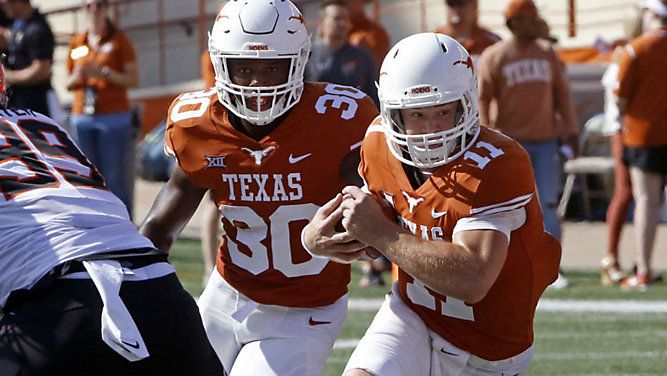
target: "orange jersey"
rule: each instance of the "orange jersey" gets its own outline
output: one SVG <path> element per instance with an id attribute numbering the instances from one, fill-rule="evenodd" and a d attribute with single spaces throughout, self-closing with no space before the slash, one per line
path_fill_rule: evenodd
<path id="1" fill-rule="evenodd" d="M 400 163 L 389 150 L 377 120 L 370 128 L 363 144 L 360 171 L 371 193 L 384 198 L 392 203 L 404 226 L 423 239 L 451 241 L 454 228 L 459 220 L 471 216 L 496 213 L 524 207 L 527 220 L 517 229 L 512 231 L 507 257 L 499 277 L 483 299 L 472 305 L 434 292 L 399 268 L 398 283 L 402 300 L 419 315 L 429 328 L 456 346 L 485 359 L 498 360 L 516 355 L 527 349 L 533 343 L 533 318 L 538 299 L 546 287 L 556 279 L 560 258 L 560 246 L 557 240 L 544 232 L 541 212 L 536 195 L 532 168 L 527 153 L 513 140 L 493 130 L 482 127 L 479 137 L 463 156 L 441 167 L 417 190 L 413 189 Z"/>
<path id="2" fill-rule="evenodd" d="M 214 90 L 183 94 L 172 103 L 167 124 L 166 149 L 175 155 L 181 168 L 194 185 L 210 189 L 222 214 L 225 233 L 218 255 L 217 268 L 226 281 L 243 294 L 259 303 L 295 307 L 311 307 L 331 304 L 346 293 L 350 277 L 350 267 L 310 255 L 301 245 L 300 234 L 317 209 L 342 190 L 348 184 L 340 175 L 340 165 L 345 155 L 357 149 L 371 120 L 378 114 L 369 97 L 355 89 L 330 84 L 306 83 L 299 103 L 289 111 L 282 123 L 262 140 L 256 141 L 234 128 L 228 119 L 228 111 L 218 100 Z"/>
<path id="3" fill-rule="evenodd" d="M 619 98 L 628 102 L 623 112 L 625 127 L 623 133 L 625 145 L 636 148 L 641 147 L 663 146 L 667 145 L 667 108 L 665 104 L 667 100 L 667 77 L 664 73 L 665 61 L 667 57 L 667 28 L 647 33 L 633 40 L 626 47 L 626 51 L 620 57 L 618 78 L 619 84 L 617 93 Z"/>

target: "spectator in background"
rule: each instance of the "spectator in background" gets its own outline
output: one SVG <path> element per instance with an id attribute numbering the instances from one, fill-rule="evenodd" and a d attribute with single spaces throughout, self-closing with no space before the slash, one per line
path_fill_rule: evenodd
<path id="1" fill-rule="evenodd" d="M 375 64 L 378 69 L 390 47 L 390 36 L 384 27 L 380 24 L 368 18 L 365 13 L 363 7 L 366 0 L 345 0 L 350 13 L 351 27 L 349 36 L 349 40 L 352 45 L 366 47 L 374 58 Z"/>
<path id="2" fill-rule="evenodd" d="M 481 55 L 479 67 L 480 103 L 480 116 L 482 124 L 496 129 L 520 142 L 529 153 L 533 167 L 546 230 L 560 240 L 561 234 L 560 222 L 557 213 L 558 196 L 561 185 L 561 164 L 559 156 L 559 144 L 568 145 L 576 154 L 578 128 L 568 83 L 562 70 L 561 63 L 549 42 L 539 38 L 539 17 L 537 8 L 531 0 L 510 0 L 505 12 L 506 23 L 512 34 L 512 38 L 489 47 Z M 554 287 L 567 287 L 567 281 L 561 276 Z M 498 114 L 492 119 L 490 109 L 494 104 Z"/>
<path id="3" fill-rule="evenodd" d="M 5 77 L 6 83 L 9 87 L 9 107 L 24 108 L 29 108 L 53 118 L 57 121 L 62 120 L 62 111 L 51 85 L 51 75 L 55 42 L 53 34 L 49 25 L 44 16 L 35 8 L 31 4 L 29 0 L 0 0 L 4 11 L 7 17 L 12 20 L 9 29 L 4 29 L 0 38 L 0 46 L 7 52 Z"/>
<path id="4" fill-rule="evenodd" d="M 346 7 L 345 0 L 325 0 L 321 5 L 319 27 L 319 40 L 313 44 L 310 58 L 305 71 L 305 81 L 326 82 L 354 87 L 362 91 L 372 98 L 375 104 L 379 105 L 375 83 L 378 70 L 371 55 L 365 48 L 353 46 L 348 42 L 348 38 L 351 25 L 350 20 L 350 13 Z"/>
<path id="5" fill-rule="evenodd" d="M 71 120 L 76 139 L 82 150 L 101 171 L 106 178 L 107 185 L 127 206 L 130 213 L 132 200 L 132 177 L 128 174 L 134 155 L 132 139 L 132 119 L 126 89 L 138 86 L 138 71 L 134 48 L 124 33 L 115 26 L 107 16 L 109 0 L 86 0 L 84 6 L 88 24 L 87 31 L 72 38 L 67 59 L 67 68 L 68 72 L 67 89 L 75 92 Z"/>
<path id="6" fill-rule="evenodd" d="M 653 281 L 651 262 L 654 245 L 655 234 L 664 197 L 665 180 L 667 176 L 667 89 L 667 76 L 664 71 L 667 54 L 667 0 L 649 0 L 642 3 L 643 12 L 642 17 L 645 32 L 639 37 L 629 43 L 620 57 L 618 78 L 619 84 L 617 92 L 619 109 L 623 117 L 624 125 L 623 135 L 624 151 L 624 161 L 629 165 L 633 196 L 636 204 L 634 219 L 636 242 L 636 274 L 622 281 L 621 286 L 627 289 L 645 290 Z"/>
<path id="7" fill-rule="evenodd" d="M 605 125 L 609 130 L 609 138 L 611 154 L 614 159 L 614 192 L 607 209 L 606 217 L 608 241 L 606 254 L 601 261 L 601 283 L 606 286 L 620 283 L 626 276 L 621 269 L 618 255 L 621 232 L 624 225 L 632 198 L 632 190 L 629 171 L 628 167 L 623 160 L 622 121 L 618 107 L 615 93 L 618 88 L 618 60 L 623 47 L 618 47 L 612 55 L 612 60 L 602 78 L 602 83 L 605 90 Z"/>
<path id="8" fill-rule="evenodd" d="M 614 191 L 608 207 L 606 217 L 608 241 L 606 254 L 601 261 L 601 283 L 606 286 L 620 283 L 626 276 L 620 265 L 619 258 L 619 246 L 622 230 L 626 221 L 630 204 L 633 198 L 629 168 L 623 160 L 624 149 L 622 132 L 623 128 L 622 119 L 617 103 L 618 99 L 616 95 L 618 88 L 618 63 L 626 42 L 625 41 L 612 52 L 611 61 L 602 78 L 602 83 L 605 89 L 605 126 L 608 131 L 612 157 L 614 158 Z M 642 34 L 641 14 L 637 14 L 631 21 L 626 24 L 626 31 L 631 40 Z"/>
<path id="9" fill-rule="evenodd" d="M 501 40 L 499 36 L 488 30 L 478 25 L 478 0 L 445 0 L 447 12 L 446 23 L 437 28 L 435 32 L 451 36 L 464 46 L 474 60 L 478 60 L 477 59 L 484 49 L 492 45 Z"/>

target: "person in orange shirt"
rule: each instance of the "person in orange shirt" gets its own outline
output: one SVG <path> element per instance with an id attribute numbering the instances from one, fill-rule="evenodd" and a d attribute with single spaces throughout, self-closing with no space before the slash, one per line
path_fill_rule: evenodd
<path id="1" fill-rule="evenodd" d="M 385 55 L 388 51 L 390 47 L 390 36 L 384 27 L 380 24 L 368 18 L 363 7 L 365 0 L 346 0 L 347 5 L 350 13 L 350 18 L 352 25 L 349 34 L 349 42 L 353 45 L 358 46 L 362 46 L 368 49 L 374 57 L 376 66 L 379 67 Z"/>
<path id="2" fill-rule="evenodd" d="M 363 189 L 349 185 L 318 211 L 303 232 L 303 245 L 316 256 L 354 259 L 362 247 L 367 246 L 384 255 L 398 266 L 398 280 L 348 361 L 344 376 L 395 375 L 480 375 L 521 374 L 529 367 L 533 354 L 533 318 L 538 299 L 544 290 L 557 276 L 561 247 L 554 237 L 545 233 L 529 156 L 515 140 L 479 124 L 477 83 L 470 56 L 458 42 L 444 34 L 422 33 L 405 38 L 394 46 L 383 62 L 379 82 L 381 115 L 372 122 L 362 144 L 359 171 L 365 182 Z"/>
<path id="3" fill-rule="evenodd" d="M 87 31 L 74 36 L 70 42 L 67 64 L 68 77 L 67 88 L 75 93 L 72 109 L 71 123 L 75 137 L 83 152 L 101 171 L 106 178 L 107 185 L 127 206 L 130 213 L 132 200 L 130 168 L 134 153 L 132 149 L 132 120 L 127 93 L 127 89 L 138 86 L 138 71 L 134 49 L 130 41 L 123 32 L 116 27 L 107 16 L 109 0 L 85 0 L 84 7 L 88 23 Z"/>
<path id="4" fill-rule="evenodd" d="M 621 287 L 627 289 L 645 290 L 654 280 L 652 273 L 651 264 L 656 229 L 664 199 L 664 190 L 667 177 L 667 105 L 667 77 L 664 73 L 664 62 L 667 58 L 667 0 L 648 0 L 642 3 L 643 13 L 642 23 L 646 31 L 628 44 L 620 58 L 619 64 L 617 93 L 619 110 L 623 118 L 623 143 L 625 147 L 623 159 L 629 167 L 632 190 L 636 205 L 634 217 L 637 267 L 636 274 L 622 281 Z"/>
<path id="5" fill-rule="evenodd" d="M 478 0 L 446 0 L 447 16 L 446 23 L 435 29 L 435 32 L 451 36 L 464 46 L 474 60 L 479 57 L 484 49 L 492 45 L 501 40 L 500 37 L 487 29 L 478 25 Z"/>
<path id="6" fill-rule="evenodd" d="M 493 128 L 519 141 L 531 157 L 546 230 L 557 238 L 561 239 L 561 226 L 557 211 L 559 189 L 562 188 L 559 149 L 561 145 L 569 147 L 576 154 L 578 139 L 578 125 L 568 83 L 560 61 L 549 41 L 541 39 L 538 9 L 532 0 L 511 0 L 504 11 L 506 23 L 512 34 L 512 38 L 495 44 L 484 50 L 479 61 L 480 118 L 482 125 Z M 553 286 L 557 288 L 568 286 L 567 280 L 563 277 Z"/>

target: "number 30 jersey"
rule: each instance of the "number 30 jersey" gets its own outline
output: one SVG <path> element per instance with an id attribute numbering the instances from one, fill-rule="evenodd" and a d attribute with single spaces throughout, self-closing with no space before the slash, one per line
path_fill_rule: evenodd
<path id="1" fill-rule="evenodd" d="M 0 307 L 12 291 L 29 287 L 57 265 L 70 260 L 95 254 L 131 249 L 154 247 L 150 241 L 139 234 L 134 224 L 130 221 L 125 205 L 106 188 L 101 175 L 79 150 L 60 126 L 44 115 L 27 110 L 0 110 Z"/>
<path id="2" fill-rule="evenodd" d="M 211 190 L 216 204 L 223 216 L 224 236 L 219 250 L 216 268 L 227 282 L 243 294 L 260 303 L 296 307 L 311 307 L 331 304 L 346 293 L 350 277 L 350 266 L 332 262 L 325 258 L 313 257 L 302 247 L 300 237 L 301 231 L 319 208 L 342 190 L 347 183 L 340 175 L 340 165 L 348 153 L 357 152 L 368 124 L 378 113 L 369 97 L 355 89 L 330 84 L 306 83 L 300 100 L 273 131 L 258 142 L 234 128 L 228 119 L 228 111 L 218 100 L 214 90 L 184 94 L 174 101 L 169 111 L 166 136 L 166 152 L 176 156 L 180 167 L 194 185 Z"/>
<path id="3" fill-rule="evenodd" d="M 362 146 L 360 172 L 371 193 L 390 201 L 398 214 L 403 225 L 416 235 L 426 240 L 451 242 L 453 234 L 459 231 L 494 228 L 484 221 L 484 217 L 512 213 L 512 223 L 507 257 L 499 276 L 486 295 L 480 302 L 471 305 L 459 300 L 436 293 L 399 268 L 398 282 L 401 299 L 419 315 L 429 328 L 457 347 L 488 360 L 504 359 L 519 354 L 533 343 L 533 316 L 538 299 L 545 288 L 556 278 L 560 257 L 560 246 L 557 240 L 544 232 L 541 212 L 535 192 L 533 173 L 528 155 L 515 141 L 483 126 L 477 139 L 461 157 L 439 168 L 418 189 L 413 189 L 401 164 L 389 150 L 378 119 L 370 128 Z"/>

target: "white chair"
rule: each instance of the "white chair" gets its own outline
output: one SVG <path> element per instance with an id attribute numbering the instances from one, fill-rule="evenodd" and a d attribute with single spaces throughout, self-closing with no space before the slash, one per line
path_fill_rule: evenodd
<path id="1" fill-rule="evenodd" d="M 558 214 L 561 219 L 565 216 L 568 204 L 574 188 L 576 178 L 581 175 L 584 179 L 580 182 L 583 202 L 585 218 L 591 218 L 591 199 L 596 198 L 604 198 L 609 199 L 609 190 L 604 188 L 596 190 L 591 190 L 588 185 L 586 179 L 586 175 L 597 175 L 606 176 L 613 175 L 614 169 L 614 160 L 610 155 L 608 135 L 604 130 L 604 115 L 600 114 L 593 117 L 588 120 L 581 131 L 579 139 L 579 148 L 580 156 L 566 161 L 563 168 L 566 178 L 562 195 L 557 210 Z"/>

